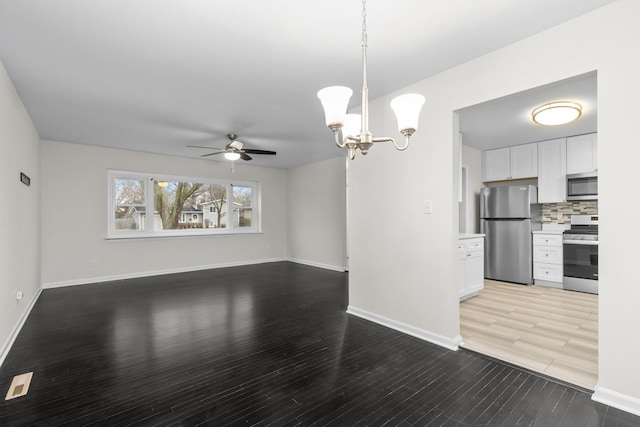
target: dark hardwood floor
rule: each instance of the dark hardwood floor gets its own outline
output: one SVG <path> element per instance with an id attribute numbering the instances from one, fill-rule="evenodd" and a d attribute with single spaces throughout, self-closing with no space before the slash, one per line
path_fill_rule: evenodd
<path id="1" fill-rule="evenodd" d="M 587 393 L 466 351 L 450 351 L 345 313 L 348 299 L 347 274 L 284 262 L 44 290 L 0 370 L 0 391 L 5 394 L 14 375 L 34 371 L 33 380 L 28 395 L 0 403 L 0 426 L 99 425 L 103 426 L 146 425 L 247 425 L 270 426 L 318 425 L 347 426 L 367 425 L 406 426 L 639 426 L 640 418 L 592 401 Z"/>

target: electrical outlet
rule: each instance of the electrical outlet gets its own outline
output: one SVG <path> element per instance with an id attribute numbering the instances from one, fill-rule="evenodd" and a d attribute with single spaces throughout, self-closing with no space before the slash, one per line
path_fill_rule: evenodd
<path id="1" fill-rule="evenodd" d="M 91 260 L 90 264 L 93 269 L 97 268 L 98 264 L 98 261 L 94 259 L 95 260 Z"/>
<path id="2" fill-rule="evenodd" d="M 19 291 L 16 291 L 16 300 L 20 300 L 23 299 L 23 292 Z"/>

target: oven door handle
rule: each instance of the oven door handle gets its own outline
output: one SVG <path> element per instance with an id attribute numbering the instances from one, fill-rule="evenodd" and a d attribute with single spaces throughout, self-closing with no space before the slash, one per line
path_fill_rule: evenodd
<path id="1" fill-rule="evenodd" d="M 563 240 L 563 244 L 580 245 L 593 245 L 597 246 L 598 245 L 598 241 L 588 240 Z"/>

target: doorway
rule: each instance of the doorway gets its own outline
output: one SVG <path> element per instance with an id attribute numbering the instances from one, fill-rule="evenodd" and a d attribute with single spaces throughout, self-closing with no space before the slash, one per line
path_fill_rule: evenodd
<path id="1" fill-rule="evenodd" d="M 556 289 L 539 285 L 527 286 L 489 280 L 485 280 L 485 287 L 477 296 L 464 301 L 460 306 L 460 329 L 464 347 L 490 356 L 567 382 L 592 391 L 597 381 L 598 361 L 598 296 L 563 290 L 561 282 Z M 455 111 L 459 120 L 459 129 L 463 139 L 458 163 L 461 194 L 466 194 L 465 200 L 485 185 L 482 173 L 474 173 L 483 168 L 483 152 L 490 150 L 597 132 L 597 73 L 593 72 Z M 528 113 L 539 104 L 559 99 L 577 99 L 590 112 L 573 124 L 548 129 L 533 124 Z M 459 229 L 461 233 L 479 232 L 479 210 L 464 208 L 462 196 L 459 205 Z M 501 181 L 491 185 L 508 185 L 519 184 L 524 181 Z M 557 219 L 549 215 L 546 222 L 553 223 Z M 527 183 L 537 184 L 537 179 Z"/>

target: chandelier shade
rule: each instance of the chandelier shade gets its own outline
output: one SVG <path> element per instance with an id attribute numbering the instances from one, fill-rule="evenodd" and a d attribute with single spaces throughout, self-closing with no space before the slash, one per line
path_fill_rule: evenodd
<path id="1" fill-rule="evenodd" d="M 414 132 L 418 127 L 419 116 L 421 109 L 425 102 L 425 97 L 418 94 L 407 94 L 396 97 L 392 100 L 390 104 L 396 115 L 399 130 L 403 135 L 411 130 Z"/>
<path id="2" fill-rule="evenodd" d="M 361 114 L 346 114 L 343 127 L 342 126 L 342 131 L 343 139 L 349 136 L 356 137 L 360 132 L 361 118 Z"/>
<path id="3" fill-rule="evenodd" d="M 350 88 L 343 86 L 331 86 L 323 89 L 318 92 L 317 95 L 321 102 L 324 109 L 326 125 L 330 127 L 337 124 L 343 124 L 345 119 L 348 104 L 353 92 Z"/>

